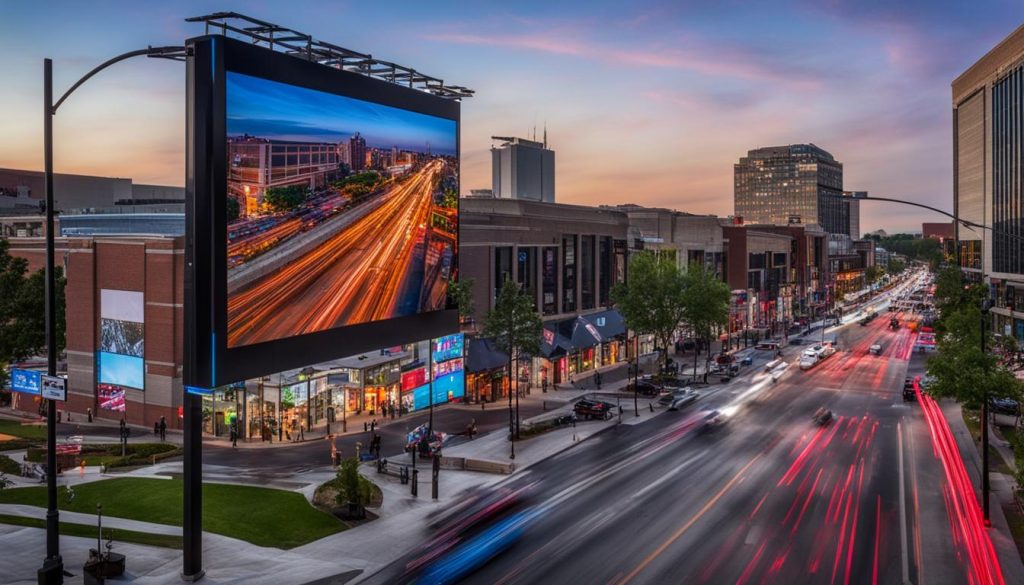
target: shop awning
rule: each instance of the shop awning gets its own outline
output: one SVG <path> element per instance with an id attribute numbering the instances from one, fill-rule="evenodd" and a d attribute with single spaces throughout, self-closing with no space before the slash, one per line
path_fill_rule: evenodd
<path id="1" fill-rule="evenodd" d="M 465 364 L 466 372 L 473 373 L 480 372 L 494 369 L 505 366 L 508 362 L 508 355 L 496 348 L 492 339 L 482 338 L 476 338 L 469 340 Z"/>
<path id="2" fill-rule="evenodd" d="M 586 315 L 583 318 L 594 326 L 598 331 L 603 341 L 608 341 L 627 332 L 624 320 L 619 312 L 613 308 L 595 313 Z"/>

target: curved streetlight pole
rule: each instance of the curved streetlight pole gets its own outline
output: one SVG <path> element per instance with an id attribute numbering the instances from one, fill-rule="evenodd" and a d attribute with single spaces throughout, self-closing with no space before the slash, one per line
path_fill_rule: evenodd
<path id="1" fill-rule="evenodd" d="M 44 58 L 44 94 L 43 98 L 44 114 L 44 181 L 45 203 L 45 237 L 46 245 L 44 286 L 45 290 L 45 332 L 47 351 L 47 375 L 56 376 L 57 354 L 56 313 L 56 283 L 55 266 L 53 139 L 53 118 L 59 108 L 74 91 L 99 72 L 116 63 L 137 56 L 148 56 L 178 59 L 185 57 L 185 47 L 151 47 L 121 54 L 97 66 L 77 81 L 54 103 L 53 94 L 52 59 Z M 46 540 L 46 557 L 42 567 L 36 572 L 39 584 L 62 584 L 65 573 L 59 547 L 59 513 L 57 504 L 56 465 L 56 401 L 49 399 L 47 406 L 47 452 L 46 457 L 47 487 Z"/>
<path id="2" fill-rule="evenodd" d="M 982 430 L 982 503 L 984 524 L 990 527 L 990 492 L 989 465 L 988 396 L 986 388 L 982 403 L 982 418 L 981 422 Z M 903 204 L 923 208 L 950 218 L 955 222 L 969 228 L 977 228 L 987 230 L 992 233 L 1024 242 L 1024 237 L 997 230 L 992 227 L 959 218 L 948 212 L 920 203 L 892 198 L 874 197 L 868 197 L 858 198 L 858 200 L 879 201 Z M 980 324 L 981 350 L 985 353 L 985 321 L 991 306 L 990 301 L 986 298 L 981 308 L 982 316 Z M 955 242 L 957 265 L 960 269 L 960 252 L 958 242 Z M 826 195 L 834 197 L 845 197 L 841 195 Z"/>

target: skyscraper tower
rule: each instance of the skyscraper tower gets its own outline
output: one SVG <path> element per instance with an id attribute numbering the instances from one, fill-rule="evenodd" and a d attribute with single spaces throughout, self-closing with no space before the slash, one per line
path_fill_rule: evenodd
<path id="1" fill-rule="evenodd" d="M 349 139 L 349 153 L 351 170 L 356 171 L 362 170 L 366 168 L 366 141 L 358 132 Z"/>

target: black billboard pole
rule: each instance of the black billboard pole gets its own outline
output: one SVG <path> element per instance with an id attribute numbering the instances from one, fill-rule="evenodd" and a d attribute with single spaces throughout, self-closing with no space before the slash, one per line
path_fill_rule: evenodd
<path id="1" fill-rule="evenodd" d="M 45 285 L 45 328 L 47 352 L 47 372 L 49 376 L 56 376 L 57 357 L 55 248 L 54 219 L 53 118 L 59 108 L 74 91 L 99 72 L 116 63 L 137 56 L 147 56 L 181 60 L 185 59 L 185 48 L 177 46 L 165 47 L 151 47 L 125 53 L 112 58 L 94 68 L 76 82 L 54 103 L 53 98 L 52 59 L 44 58 L 44 177 L 46 230 Z M 48 399 L 47 412 L 47 472 L 46 557 L 43 565 L 37 572 L 38 584 L 61 584 L 65 574 L 59 548 L 59 513 L 57 503 L 56 468 L 56 402 Z"/>

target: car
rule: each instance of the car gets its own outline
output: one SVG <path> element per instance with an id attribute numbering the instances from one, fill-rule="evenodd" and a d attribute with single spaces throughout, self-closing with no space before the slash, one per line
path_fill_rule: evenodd
<path id="1" fill-rule="evenodd" d="M 661 387 L 649 379 L 640 379 L 636 385 L 635 390 L 639 395 L 646 396 L 657 396 L 661 389 Z M 630 393 L 634 391 L 634 384 L 630 382 L 627 389 Z"/>
<path id="2" fill-rule="evenodd" d="M 902 397 L 904 401 L 912 401 L 916 400 L 916 391 L 914 387 L 914 378 L 906 378 L 903 388 L 902 393 Z"/>
<path id="3" fill-rule="evenodd" d="M 704 433 L 711 432 L 719 428 L 725 424 L 727 417 L 724 413 L 718 410 L 713 410 L 705 413 L 704 418 L 700 421 L 700 425 L 698 428 L 698 433 Z"/>
<path id="4" fill-rule="evenodd" d="M 815 366 L 819 360 L 817 354 L 813 353 L 814 354 L 805 354 L 801 355 L 799 362 L 799 367 L 804 370 L 809 369 Z"/>
<path id="5" fill-rule="evenodd" d="M 692 391 L 688 386 L 684 388 L 665 388 L 659 398 L 658 403 L 663 406 L 669 406 L 678 398 Z"/>
<path id="6" fill-rule="evenodd" d="M 880 355 L 883 349 L 881 345 L 876 343 L 869 347 L 868 353 L 872 355 Z"/>
<path id="7" fill-rule="evenodd" d="M 803 345 L 805 342 L 805 340 L 801 338 L 794 338 L 789 340 L 789 344 L 798 346 L 799 345 Z"/>
<path id="8" fill-rule="evenodd" d="M 1012 399 L 1006 398 L 991 398 L 989 402 L 993 413 L 998 414 L 1002 414 L 1012 416 L 1016 416 L 1020 415 L 1020 406 L 1018 402 Z"/>
<path id="9" fill-rule="evenodd" d="M 686 388 L 686 391 L 675 395 L 673 400 L 669 406 L 668 410 L 678 410 L 695 402 L 699 397 L 697 393 Z"/>
<path id="10" fill-rule="evenodd" d="M 735 359 L 733 355 L 725 353 L 718 355 L 715 359 L 716 363 L 722 365 L 731 364 Z"/>
<path id="11" fill-rule="evenodd" d="M 814 414 L 812 418 L 813 421 L 820 426 L 826 426 L 834 419 L 834 415 L 831 410 L 821 407 Z"/>
<path id="12" fill-rule="evenodd" d="M 779 341 L 771 340 L 763 340 L 755 345 L 755 349 L 762 350 L 775 350 L 779 349 L 780 345 Z"/>
<path id="13" fill-rule="evenodd" d="M 612 416 L 615 406 L 609 403 L 584 399 L 577 402 L 573 407 L 573 411 L 579 418 L 586 419 L 595 419 L 606 420 Z"/>

